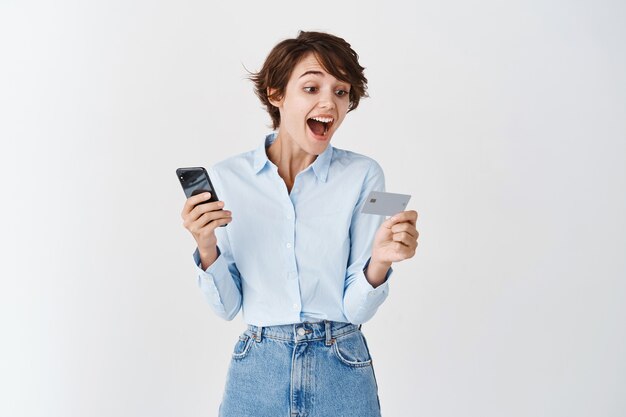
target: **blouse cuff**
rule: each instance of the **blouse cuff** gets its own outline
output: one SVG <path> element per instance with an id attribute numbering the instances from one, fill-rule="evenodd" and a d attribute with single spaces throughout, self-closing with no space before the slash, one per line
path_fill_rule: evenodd
<path id="1" fill-rule="evenodd" d="M 391 266 L 386 273 L 384 282 L 375 288 L 370 284 L 365 275 L 365 271 L 367 268 L 371 259 L 368 259 L 363 269 L 360 273 L 355 283 L 359 293 L 366 295 L 366 303 L 369 308 L 376 308 L 384 301 L 388 294 L 389 288 L 389 279 L 393 272 L 393 268 Z"/>
<path id="2" fill-rule="evenodd" d="M 208 296 L 207 299 L 216 307 L 223 308 L 223 305 L 218 285 L 225 277 L 230 277 L 228 266 L 218 247 L 217 250 L 218 257 L 206 270 L 202 269 L 200 257 L 198 249 L 194 250 L 193 257 L 198 275 L 198 283 L 202 290 Z"/>

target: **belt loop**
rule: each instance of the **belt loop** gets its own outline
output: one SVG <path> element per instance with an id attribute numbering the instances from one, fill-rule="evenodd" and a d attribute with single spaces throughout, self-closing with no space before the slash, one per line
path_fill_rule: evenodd
<path id="1" fill-rule="evenodd" d="M 325 320 L 325 336 L 326 340 L 325 345 L 327 346 L 331 346 L 335 341 L 334 337 L 333 339 L 332 337 L 331 328 L 331 324 L 332 322 Z"/>
<path id="2" fill-rule="evenodd" d="M 254 337 L 256 342 L 260 343 L 262 340 L 262 331 L 263 327 L 261 326 L 257 326 L 256 331 Z"/>

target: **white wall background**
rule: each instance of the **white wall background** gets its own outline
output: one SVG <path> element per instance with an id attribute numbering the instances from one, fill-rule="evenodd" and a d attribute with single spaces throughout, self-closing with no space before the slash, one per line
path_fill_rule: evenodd
<path id="1" fill-rule="evenodd" d="M 179 217 L 184 199 L 173 170 L 180 165 L 207 165 L 259 145 L 269 122 L 246 79 L 245 67 L 256 71 L 273 45 L 301 29 L 329 31 L 349 39 L 368 71 L 371 98 L 348 117 L 333 144 L 375 157 L 386 170 L 388 190 L 413 194 L 412 207 L 420 212 L 420 247 L 415 259 L 397 265 L 389 299 L 364 329 L 374 357 L 384 416 L 473 417 L 614 417 L 626 415 L 626 161 L 626 5 L 619 1 L 540 1 L 336 2 L 82 1 L 2 1 L 0 8 L 0 178 L 2 189 L 0 209 L 0 416 L 14 417 L 195 416 L 216 415 L 232 345 L 244 326 L 240 317 L 225 323 L 213 315 L 196 286 L 191 259 L 194 246 Z"/>

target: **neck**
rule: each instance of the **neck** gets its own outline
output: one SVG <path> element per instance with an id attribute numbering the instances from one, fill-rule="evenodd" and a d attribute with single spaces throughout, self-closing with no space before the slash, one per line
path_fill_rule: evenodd
<path id="1" fill-rule="evenodd" d="M 279 175 L 285 182 L 289 191 L 293 186 L 296 176 L 314 162 L 318 155 L 312 155 L 307 153 L 292 140 L 286 139 L 279 132 L 275 140 L 267 149 L 267 155 L 269 160 L 277 166 Z"/>

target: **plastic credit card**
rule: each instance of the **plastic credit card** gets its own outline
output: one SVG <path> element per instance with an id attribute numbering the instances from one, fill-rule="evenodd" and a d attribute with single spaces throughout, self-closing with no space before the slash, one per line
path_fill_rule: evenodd
<path id="1" fill-rule="evenodd" d="M 365 214 L 372 214 L 388 216 L 392 216 L 398 213 L 406 210 L 406 207 L 411 197 L 410 195 L 391 193 L 386 192 L 372 191 L 367 198 L 362 207 L 361 212 Z"/>

